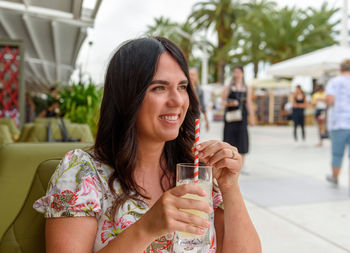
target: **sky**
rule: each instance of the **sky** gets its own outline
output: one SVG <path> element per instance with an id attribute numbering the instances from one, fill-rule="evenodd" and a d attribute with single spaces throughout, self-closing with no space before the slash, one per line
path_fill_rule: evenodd
<path id="1" fill-rule="evenodd" d="M 81 66 L 84 73 L 89 73 L 95 83 L 102 83 L 108 61 L 115 49 L 123 42 L 127 40 L 142 36 L 148 28 L 146 26 L 154 24 L 154 18 L 162 16 L 167 17 L 176 22 L 184 22 L 191 11 L 193 5 L 201 0 L 131 0 L 103 0 L 96 18 L 94 27 L 88 30 L 88 37 L 85 41 L 78 57 L 77 64 Z M 288 5 L 303 8 L 310 6 L 317 8 L 321 6 L 323 2 L 322 0 L 274 0 L 282 7 Z M 330 7 L 341 7 L 344 0 L 327 0 Z M 77 73 L 74 73 L 73 79 L 77 80 Z M 89 46 L 89 40 L 93 43 Z"/>

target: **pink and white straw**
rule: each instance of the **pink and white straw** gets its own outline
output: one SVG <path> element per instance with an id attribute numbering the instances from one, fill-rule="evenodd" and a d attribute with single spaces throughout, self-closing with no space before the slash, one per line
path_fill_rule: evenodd
<path id="1" fill-rule="evenodd" d="M 198 182 L 199 169 L 198 171 L 199 164 L 198 151 L 199 150 L 195 149 L 195 153 L 194 170 L 194 179 L 195 183 L 199 183 Z M 195 141 L 194 146 L 196 147 L 199 143 L 199 137 L 200 129 L 199 124 L 200 126 L 200 121 L 201 120 L 197 119 L 195 121 Z"/>

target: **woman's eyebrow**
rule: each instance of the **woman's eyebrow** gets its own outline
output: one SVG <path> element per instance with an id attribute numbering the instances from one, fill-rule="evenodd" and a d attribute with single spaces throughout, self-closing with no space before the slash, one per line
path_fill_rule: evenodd
<path id="1" fill-rule="evenodd" d="M 149 84 L 160 84 L 169 85 L 169 82 L 164 80 L 154 80 Z M 180 84 L 187 84 L 189 83 L 187 79 L 185 80 L 183 80 L 178 83 Z"/>
<path id="2" fill-rule="evenodd" d="M 189 82 L 187 79 L 185 80 L 183 80 L 178 83 L 180 84 L 188 84 Z"/>
<path id="3" fill-rule="evenodd" d="M 162 80 L 153 80 L 153 82 L 152 80 L 150 84 L 163 84 L 167 85 L 170 83 L 168 81 Z"/>

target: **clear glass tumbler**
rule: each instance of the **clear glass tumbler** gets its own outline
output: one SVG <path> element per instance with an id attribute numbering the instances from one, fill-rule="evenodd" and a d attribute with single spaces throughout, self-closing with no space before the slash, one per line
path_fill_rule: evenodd
<path id="1" fill-rule="evenodd" d="M 204 250 L 209 247 L 210 243 L 210 228 L 207 228 L 205 235 L 200 235 L 177 231 L 175 234 L 173 245 L 173 253 L 206 252 L 208 251 Z M 202 187 L 207 193 L 205 197 L 201 197 L 197 195 L 191 194 L 185 194 L 183 198 L 195 199 L 207 202 L 212 208 L 212 166 L 198 166 L 199 173 L 198 180 L 198 185 Z M 195 183 L 194 173 L 195 165 L 187 163 L 181 163 L 177 164 L 176 173 L 176 185 Z M 196 210 L 188 209 L 184 209 L 183 211 L 199 216 L 209 221 L 213 222 L 213 213 L 210 214 Z"/>

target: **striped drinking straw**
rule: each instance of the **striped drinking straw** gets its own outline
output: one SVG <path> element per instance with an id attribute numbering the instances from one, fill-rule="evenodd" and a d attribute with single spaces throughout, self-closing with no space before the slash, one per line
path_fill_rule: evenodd
<path id="1" fill-rule="evenodd" d="M 195 183 L 198 183 L 198 178 L 199 172 L 198 168 L 199 164 L 198 152 L 196 148 L 195 152 L 194 171 L 194 179 Z M 197 119 L 195 121 L 195 141 L 194 146 L 196 147 L 198 145 L 199 141 L 199 137 L 200 129 L 199 124 L 200 126 L 200 121 L 201 120 Z"/>

